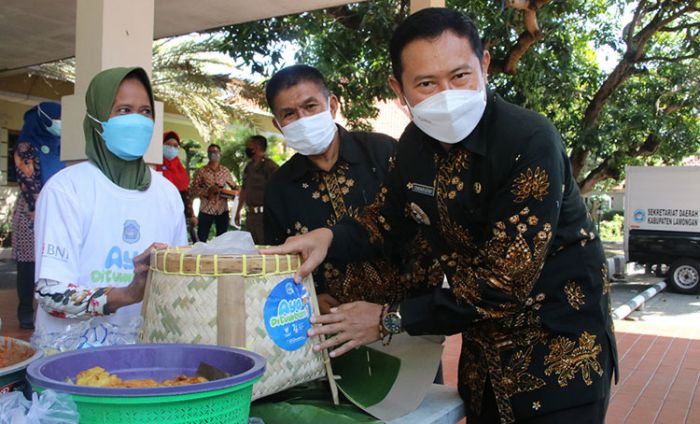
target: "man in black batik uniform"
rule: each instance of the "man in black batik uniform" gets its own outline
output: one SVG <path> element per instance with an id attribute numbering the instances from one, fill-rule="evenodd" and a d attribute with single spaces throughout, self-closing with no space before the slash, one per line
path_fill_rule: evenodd
<path id="1" fill-rule="evenodd" d="M 364 132 L 349 132 L 334 122 L 339 100 L 328 91 L 323 75 L 315 68 L 305 65 L 296 65 L 281 70 L 272 77 L 266 86 L 266 98 L 275 118 L 274 124 L 283 132 L 287 145 L 298 152 L 273 175 L 267 186 L 264 207 L 265 238 L 267 244 L 281 244 L 287 237 L 334 224 L 346 216 L 357 216 L 360 210 L 374 199 L 382 179 L 387 175 L 396 147 L 395 140 L 383 134 Z M 348 264 L 343 260 L 325 261 L 314 275 L 322 312 L 328 312 L 330 307 L 354 300 L 365 300 L 378 303 L 400 302 L 407 294 L 426 289 L 427 285 L 437 286 L 443 282 L 443 274 L 438 263 L 427 254 L 428 244 L 419 234 L 402 249 L 389 252 L 371 261 Z"/>
<path id="2" fill-rule="evenodd" d="M 571 173 L 570 163 L 558 132 L 546 118 L 509 103 L 485 88 L 489 59 L 473 22 L 458 12 L 435 7 L 414 13 L 395 30 L 390 49 L 393 67 L 392 88 L 411 110 L 413 120 L 399 140 L 395 164 L 379 192 L 377 200 L 355 219 L 345 219 L 332 227 L 289 239 L 284 246 L 269 249 L 269 253 L 301 252 L 306 259 L 298 274 L 303 276 L 325 258 L 361 259 L 382 246 L 392 245 L 420 230 L 429 243 L 432 256 L 439 260 L 450 286 L 385 307 L 363 301 L 340 305 L 334 313 L 314 318 L 325 325 L 309 333 L 334 335 L 315 348 L 337 347 L 330 356 L 340 355 L 352 348 L 404 330 L 413 335 L 462 333 L 462 350 L 458 371 L 459 391 L 467 406 L 467 423 L 603 423 L 609 397 L 612 372 L 616 365 L 616 348 L 611 318 L 606 263 L 601 245 Z"/>

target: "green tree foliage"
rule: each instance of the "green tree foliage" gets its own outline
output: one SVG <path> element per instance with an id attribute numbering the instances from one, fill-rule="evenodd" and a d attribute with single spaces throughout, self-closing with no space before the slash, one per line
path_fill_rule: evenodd
<path id="1" fill-rule="evenodd" d="M 202 147 L 200 143 L 192 139 L 184 139 L 181 143 L 181 148 L 185 154 L 185 158 L 184 165 L 188 174 L 188 175 L 192 175 L 192 170 L 197 168 L 201 166 L 206 156 L 202 151 Z"/>
<path id="2" fill-rule="evenodd" d="M 622 179 L 625 165 L 658 164 L 676 164 L 684 157 L 700 150 L 699 90 L 700 60 L 700 0 L 486 0 L 448 0 L 446 5 L 469 14 L 478 25 L 492 57 L 489 73 L 489 84 L 506 99 L 544 114 L 558 126 L 569 149 L 575 175 L 584 192 L 589 192 L 597 183 Z M 354 128 L 366 128 L 377 113 L 374 101 L 393 97 L 387 82 L 391 69 L 387 48 L 392 31 L 409 13 L 409 0 L 377 0 L 317 11 L 226 27 L 224 48 L 231 56 L 248 64 L 253 72 L 268 77 L 281 65 L 281 43 L 294 42 L 300 47 L 296 60 L 318 67 L 327 77 L 331 90 L 340 97 L 343 113 Z M 605 47 L 609 53 L 612 66 L 602 68 L 596 52 Z"/>
<path id="3" fill-rule="evenodd" d="M 232 81 L 228 74 L 210 72 L 213 67 L 230 65 L 230 61 L 217 58 L 216 54 L 220 54 L 221 40 L 214 36 L 171 38 L 154 41 L 153 46 L 153 71 L 151 79 L 155 98 L 176 109 L 190 120 L 204 140 L 208 142 L 221 135 L 224 129 L 232 121 L 247 123 L 250 118 L 244 107 L 236 102 L 242 98 L 260 98 L 260 89 L 242 80 Z M 75 58 L 39 65 L 32 72 L 44 77 L 71 82 L 75 82 Z"/>

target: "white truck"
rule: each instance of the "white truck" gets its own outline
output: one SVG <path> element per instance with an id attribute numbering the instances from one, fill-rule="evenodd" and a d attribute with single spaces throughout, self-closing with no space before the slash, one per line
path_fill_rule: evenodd
<path id="1" fill-rule="evenodd" d="M 625 200 L 624 239 L 626 261 L 648 265 L 669 265 L 667 281 L 675 291 L 683 293 L 700 293 L 700 167 L 688 166 L 686 167 L 626 167 Z"/>

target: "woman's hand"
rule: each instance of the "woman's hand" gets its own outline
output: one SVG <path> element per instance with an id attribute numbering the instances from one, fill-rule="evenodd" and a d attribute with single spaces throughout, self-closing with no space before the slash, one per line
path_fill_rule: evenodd
<path id="1" fill-rule="evenodd" d="M 379 339 L 379 333 L 380 317 L 383 309 L 382 305 L 359 301 L 341 305 L 330 309 L 330 314 L 311 317 L 311 323 L 324 325 L 316 326 L 308 331 L 309 337 L 320 335 L 332 336 L 321 343 L 314 346 L 314 350 L 318 352 L 324 349 L 329 349 L 337 346 L 341 346 L 329 353 L 331 357 L 337 357 L 356 347 L 371 343 Z"/>
<path id="2" fill-rule="evenodd" d="M 167 244 L 157 242 L 152 244 L 140 254 L 133 259 L 134 269 L 134 275 L 132 281 L 127 287 L 113 288 L 108 294 L 108 301 L 107 306 L 110 311 L 115 311 L 121 307 L 137 303 L 142 301 L 144 296 L 147 277 L 150 266 L 150 261 L 151 253 L 155 250 L 168 248 Z"/>
<path id="3" fill-rule="evenodd" d="M 132 292 L 132 296 L 133 303 L 137 303 L 143 300 L 146 282 L 150 265 L 151 253 L 155 250 L 167 249 L 168 245 L 163 243 L 156 242 L 151 245 L 139 255 L 133 259 L 134 269 L 134 276 L 131 283 L 128 287 Z"/>
<path id="4" fill-rule="evenodd" d="M 287 254 L 300 254 L 303 262 L 299 269 L 295 273 L 294 278 L 296 282 L 300 282 L 324 261 L 333 238 L 333 234 L 331 230 L 327 228 L 319 228 L 303 235 L 288 237 L 284 244 L 260 250 L 260 253 L 269 255 L 274 254 L 282 255 Z"/>

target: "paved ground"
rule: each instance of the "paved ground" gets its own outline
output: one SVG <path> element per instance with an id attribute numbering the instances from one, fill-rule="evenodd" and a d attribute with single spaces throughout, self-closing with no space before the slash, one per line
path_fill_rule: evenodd
<path id="1" fill-rule="evenodd" d="M 700 305 L 700 296 L 676 294 L 667 289 L 650 300 L 626 319 L 615 322 L 619 351 L 621 378 L 619 384 L 613 388 L 611 402 L 607 418 L 607 423 L 641 423 L 700 424 L 700 391 L 697 387 L 700 382 Z M 632 276 L 630 283 L 613 283 L 613 304 L 621 304 L 649 285 L 662 279 L 658 277 Z"/>
<path id="2" fill-rule="evenodd" d="M 640 310 L 631 314 L 629 318 L 615 322 L 620 361 L 621 375 L 619 384 L 614 386 L 607 418 L 607 424 L 700 424 L 700 324 L 700 297 L 663 292 L 652 299 Z M 27 340 L 31 335 L 30 331 L 20 330 L 15 317 L 16 301 L 14 263 L 5 259 L 0 259 L 0 317 L 2 321 L 1 335 L 7 335 Z M 624 303 L 646 287 L 656 282 L 660 278 L 637 275 L 624 282 L 613 282 L 612 289 L 614 307 Z M 456 386 L 457 374 L 457 361 L 461 342 L 458 336 L 448 338 L 443 356 L 446 384 Z"/>
<path id="3" fill-rule="evenodd" d="M 626 320 L 615 321 L 620 368 L 620 382 L 612 388 L 611 400 L 606 420 L 606 424 L 700 424 L 700 302 L 700 296 L 681 295 L 666 291 L 651 299 L 640 310 L 633 312 Z M 612 283 L 612 295 L 613 307 L 623 304 L 651 285 L 657 282 L 662 278 L 642 275 L 628 276 L 628 281 Z M 446 384 L 456 385 L 456 370 L 461 342 L 458 336 L 449 337 L 443 355 Z"/>

